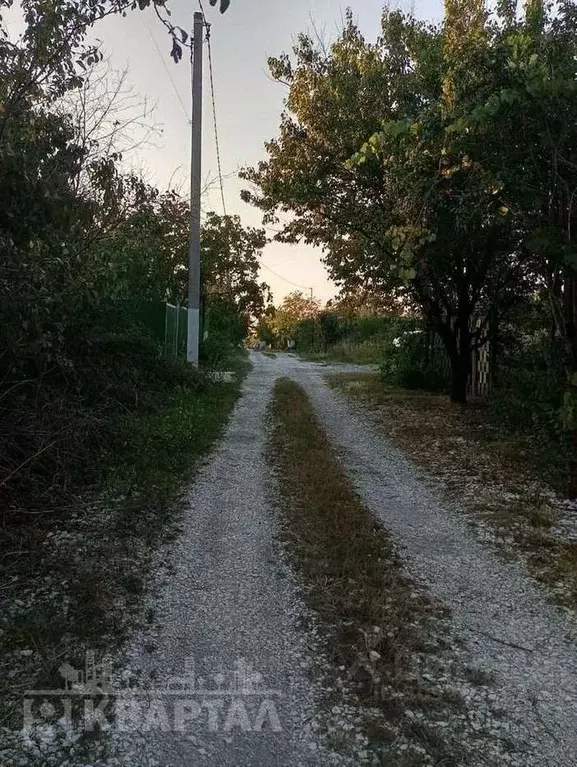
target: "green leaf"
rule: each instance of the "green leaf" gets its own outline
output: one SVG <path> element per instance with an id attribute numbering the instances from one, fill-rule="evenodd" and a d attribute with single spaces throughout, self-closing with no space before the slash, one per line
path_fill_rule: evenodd
<path id="1" fill-rule="evenodd" d="M 380 133 L 375 133 L 370 137 L 369 141 L 369 145 L 375 152 L 379 152 L 382 147 L 382 137 Z"/>

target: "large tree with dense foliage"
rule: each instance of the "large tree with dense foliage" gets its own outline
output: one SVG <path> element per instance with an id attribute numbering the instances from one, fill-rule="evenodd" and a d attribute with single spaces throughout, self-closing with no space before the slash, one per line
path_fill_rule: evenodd
<path id="1" fill-rule="evenodd" d="M 575 422 L 577 387 L 577 261 L 573 235 L 577 194 L 577 98 L 577 9 L 569 0 L 551 4 L 538 0 L 527 0 L 521 14 L 514 0 L 501 0 L 491 12 L 484 0 L 446 0 L 443 25 L 433 28 L 399 12 L 384 11 L 381 37 L 373 44 L 366 43 L 349 14 L 344 31 L 328 48 L 305 36 L 299 37 L 293 55 L 271 60 L 271 74 L 288 88 L 279 136 L 266 145 L 267 159 L 242 174 L 253 186 L 244 196 L 262 209 L 266 220 L 274 220 L 282 213 L 293 214 L 278 239 L 310 242 L 322 247 L 331 276 L 347 289 L 363 288 L 410 297 L 442 339 L 452 365 L 452 399 L 464 402 L 472 350 L 494 336 L 507 312 L 523 296 L 546 288 L 558 334 L 565 341 L 568 381 L 565 414 L 567 423 Z"/>
<path id="2" fill-rule="evenodd" d="M 380 128 L 383 119 L 397 119 L 409 112 L 417 113 L 422 99 L 434 99 L 440 91 L 440 76 L 432 73 L 440 59 L 440 43 L 434 29 L 399 14 L 386 12 L 383 17 L 382 39 L 375 45 L 367 44 L 349 13 L 343 34 L 327 51 L 306 35 L 299 35 L 294 51 L 294 61 L 287 54 L 268 61 L 272 76 L 287 87 L 286 108 L 281 121 L 279 136 L 266 144 L 268 158 L 255 168 L 244 170 L 242 176 L 252 184 L 252 190 L 244 192 L 244 198 L 260 207 L 267 221 L 275 221 L 279 213 L 293 213 L 276 238 L 288 242 L 303 241 L 324 247 L 331 275 L 341 284 L 373 286 L 382 283 L 389 249 L 383 236 L 390 226 L 390 194 L 384 174 L 377 162 L 349 168 L 347 161 L 367 138 Z"/>
<path id="3" fill-rule="evenodd" d="M 479 162 L 498 182 L 507 213 L 521 235 L 522 246 L 532 270 L 533 285 L 546 290 L 557 338 L 564 342 L 567 380 L 564 414 L 565 423 L 573 430 L 571 494 L 577 496 L 577 300 L 577 254 L 573 233 L 576 221 L 575 202 L 577 194 L 577 10 L 574 3 L 564 0 L 553 5 L 542 0 L 528 0 L 525 4 L 523 19 L 516 18 L 515 3 L 501 3 L 501 24 L 488 26 L 492 35 L 489 49 L 494 62 L 495 76 L 490 91 L 466 102 L 448 129 L 456 142 L 477 142 Z"/>
<path id="4" fill-rule="evenodd" d="M 271 299 L 270 290 L 267 284 L 259 281 L 260 259 L 266 240 L 265 230 L 243 226 L 238 215 L 227 215 L 221 216 L 211 211 L 205 215 L 201 231 L 201 259 L 203 293 L 207 301 L 217 298 L 233 303 L 240 314 L 247 318 L 259 318 L 263 313 L 267 304 Z"/>
<path id="5" fill-rule="evenodd" d="M 286 296 L 278 307 L 271 308 L 261 320 L 257 328 L 257 337 L 264 342 L 273 344 L 279 348 L 285 347 L 290 340 L 294 340 L 300 323 L 304 320 L 309 320 L 317 317 L 320 311 L 320 304 L 318 300 L 306 296 L 300 291 L 294 291 Z"/>
<path id="6" fill-rule="evenodd" d="M 401 13 L 384 11 L 381 38 L 374 44 L 367 43 L 349 15 L 342 35 L 327 51 L 305 36 L 299 38 L 292 61 L 287 55 L 270 61 L 272 75 L 289 86 L 279 137 L 267 144 L 268 159 L 242 175 L 254 186 L 244 197 L 263 209 L 267 221 L 286 211 L 294 214 L 278 239 L 311 242 L 324 248 L 324 259 L 333 278 L 350 290 L 360 286 L 385 293 L 405 295 L 416 304 L 445 342 L 453 372 L 452 398 L 464 402 L 472 348 L 482 344 L 519 291 L 524 275 L 524 260 L 515 224 L 504 213 L 503 199 L 492 173 L 478 162 L 477 150 L 484 139 L 448 143 L 447 132 L 458 110 L 470 107 L 471 100 L 488 98 L 494 85 L 495 64 L 487 45 L 484 15 L 475 2 L 471 13 L 448 13 L 444 28 L 433 27 Z"/>
<path id="7" fill-rule="evenodd" d="M 138 207 L 129 211 L 119 226 L 100 242 L 99 249 L 108 254 L 100 259 L 105 264 L 110 288 L 118 298 L 146 301 L 164 301 L 186 304 L 188 285 L 188 248 L 190 217 L 189 202 L 173 191 L 162 193 L 148 185 Z M 201 227 L 201 259 L 202 293 L 205 302 L 224 301 L 235 307 L 237 313 L 246 319 L 260 317 L 270 297 L 269 285 L 259 280 L 260 258 L 266 239 L 264 230 L 243 226 L 239 217 L 233 215 L 223 216 L 207 211 Z"/>

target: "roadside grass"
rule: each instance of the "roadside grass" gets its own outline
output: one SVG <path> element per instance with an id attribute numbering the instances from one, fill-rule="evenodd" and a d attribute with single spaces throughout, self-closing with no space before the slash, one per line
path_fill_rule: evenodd
<path id="1" fill-rule="evenodd" d="M 300 354 L 306 359 L 313 361 L 320 361 L 350 363 L 355 364 L 378 364 L 382 358 L 382 342 L 378 340 L 369 340 L 359 342 L 344 341 L 329 347 L 324 351 L 305 353 Z"/>
<path id="2" fill-rule="evenodd" d="M 268 456 L 278 479 L 280 493 L 281 536 L 296 569 L 306 599 L 322 623 L 332 669 L 321 670 L 329 677 L 325 687 L 342 691 L 326 698 L 328 708 L 342 704 L 343 690 L 355 696 L 372 754 L 379 762 L 404 767 L 429 764 L 458 765 L 467 763 L 467 749 L 479 746 L 483 734 L 476 732 L 470 741 L 465 733 L 467 714 L 465 701 L 448 682 L 448 672 L 445 651 L 452 646 L 444 608 L 408 576 L 389 536 L 354 492 L 303 389 L 292 380 L 282 379 L 276 382 L 270 411 L 272 424 Z M 486 683 L 482 672 L 463 668 L 461 690 Z"/>
<path id="3" fill-rule="evenodd" d="M 245 356 L 238 355 L 227 367 L 236 373 L 232 382 L 216 381 L 201 371 L 138 411 L 119 408 L 102 419 L 98 428 L 108 437 L 83 458 L 93 464 L 89 483 L 74 482 L 66 492 L 60 490 L 52 504 L 44 501 L 20 510 L 18 519 L 0 529 L 0 588 L 2 607 L 0 622 L 1 661 L 3 672 L 0 682 L 0 727 L 19 728 L 22 724 L 22 701 L 25 690 L 61 688 L 58 668 L 64 661 L 83 668 L 86 649 L 111 655 L 137 620 L 144 619 L 139 613 L 154 553 L 162 542 L 177 534 L 185 488 L 195 469 L 218 438 L 239 395 L 242 380 L 250 365 Z"/>
<path id="4" fill-rule="evenodd" d="M 486 402 L 473 400 L 465 408 L 452 405 L 446 396 L 426 392 L 391 388 L 384 385 L 377 374 L 333 374 L 326 376 L 328 384 L 344 393 L 368 411 L 379 430 L 409 457 L 449 499 L 456 501 L 455 508 L 467 515 L 468 521 L 478 529 L 479 534 L 496 543 L 505 557 L 520 553 L 534 576 L 546 585 L 554 601 L 572 609 L 577 608 L 577 541 L 567 537 L 568 526 L 577 536 L 577 514 L 558 497 L 553 489 L 562 484 L 565 468 L 562 461 L 553 452 L 544 457 L 542 450 L 528 439 L 513 435 L 495 423 Z"/>
<path id="5" fill-rule="evenodd" d="M 260 353 L 264 356 L 271 358 L 276 358 L 277 354 L 274 352 L 264 350 Z"/>

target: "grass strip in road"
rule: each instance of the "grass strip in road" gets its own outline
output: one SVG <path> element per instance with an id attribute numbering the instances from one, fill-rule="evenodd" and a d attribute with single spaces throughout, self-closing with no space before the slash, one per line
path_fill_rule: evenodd
<path id="1" fill-rule="evenodd" d="M 455 715 L 462 719 L 462 702 L 459 696 L 424 680 L 423 672 L 438 649 L 445 649 L 444 610 L 407 576 L 389 534 L 383 530 L 352 488 L 304 390 L 296 383 L 285 378 L 276 382 L 271 408 L 272 424 L 269 457 L 279 481 L 281 497 L 282 536 L 295 567 L 308 602 L 327 629 L 328 652 L 335 670 L 345 668 L 346 684 L 362 704 L 370 706 L 373 713 L 366 721 L 366 733 L 379 758 L 397 766 L 427 764 L 459 764 L 460 736 L 445 724 Z"/>

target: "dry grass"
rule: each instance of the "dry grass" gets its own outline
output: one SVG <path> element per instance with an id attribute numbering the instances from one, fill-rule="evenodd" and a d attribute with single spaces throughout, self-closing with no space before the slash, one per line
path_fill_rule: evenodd
<path id="1" fill-rule="evenodd" d="M 443 609 L 407 576 L 391 540 L 353 490 L 336 457 L 304 391 L 294 382 L 281 378 L 275 387 L 272 409 L 273 424 L 269 455 L 280 481 L 284 540 L 304 587 L 307 600 L 328 630 L 328 651 L 335 669 L 346 669 L 345 687 L 352 688 L 361 701 L 379 712 L 366 721 L 367 736 L 379 755 L 394 765 L 461 764 L 458 732 L 435 724 L 463 714 L 461 698 L 425 681 L 421 673 L 447 642 Z M 416 711 L 426 715 L 417 722 L 409 716 Z M 400 748 L 407 740 L 415 749 Z"/>
<path id="2" fill-rule="evenodd" d="M 553 599 L 571 608 L 577 607 L 577 543 L 567 540 L 557 526 L 563 515 L 563 507 L 550 489 L 538 451 L 529 442 L 514 438 L 494 425 L 486 403 L 473 401 L 466 407 L 452 405 L 446 396 L 384 387 L 377 374 L 327 375 L 328 384 L 342 391 L 367 410 L 381 432 L 407 455 L 413 463 L 425 470 L 429 478 L 451 499 L 459 500 L 455 506 L 507 555 L 521 554 L 535 577 L 549 586 Z"/>
<path id="3" fill-rule="evenodd" d="M 364 364 L 377 364 L 382 361 L 383 351 L 383 341 L 379 339 L 366 339 L 368 340 L 358 342 L 348 341 L 343 341 L 329 347 L 325 351 L 311 352 L 301 354 L 305 358 L 314 361 L 323 361 L 341 363 Z"/>

